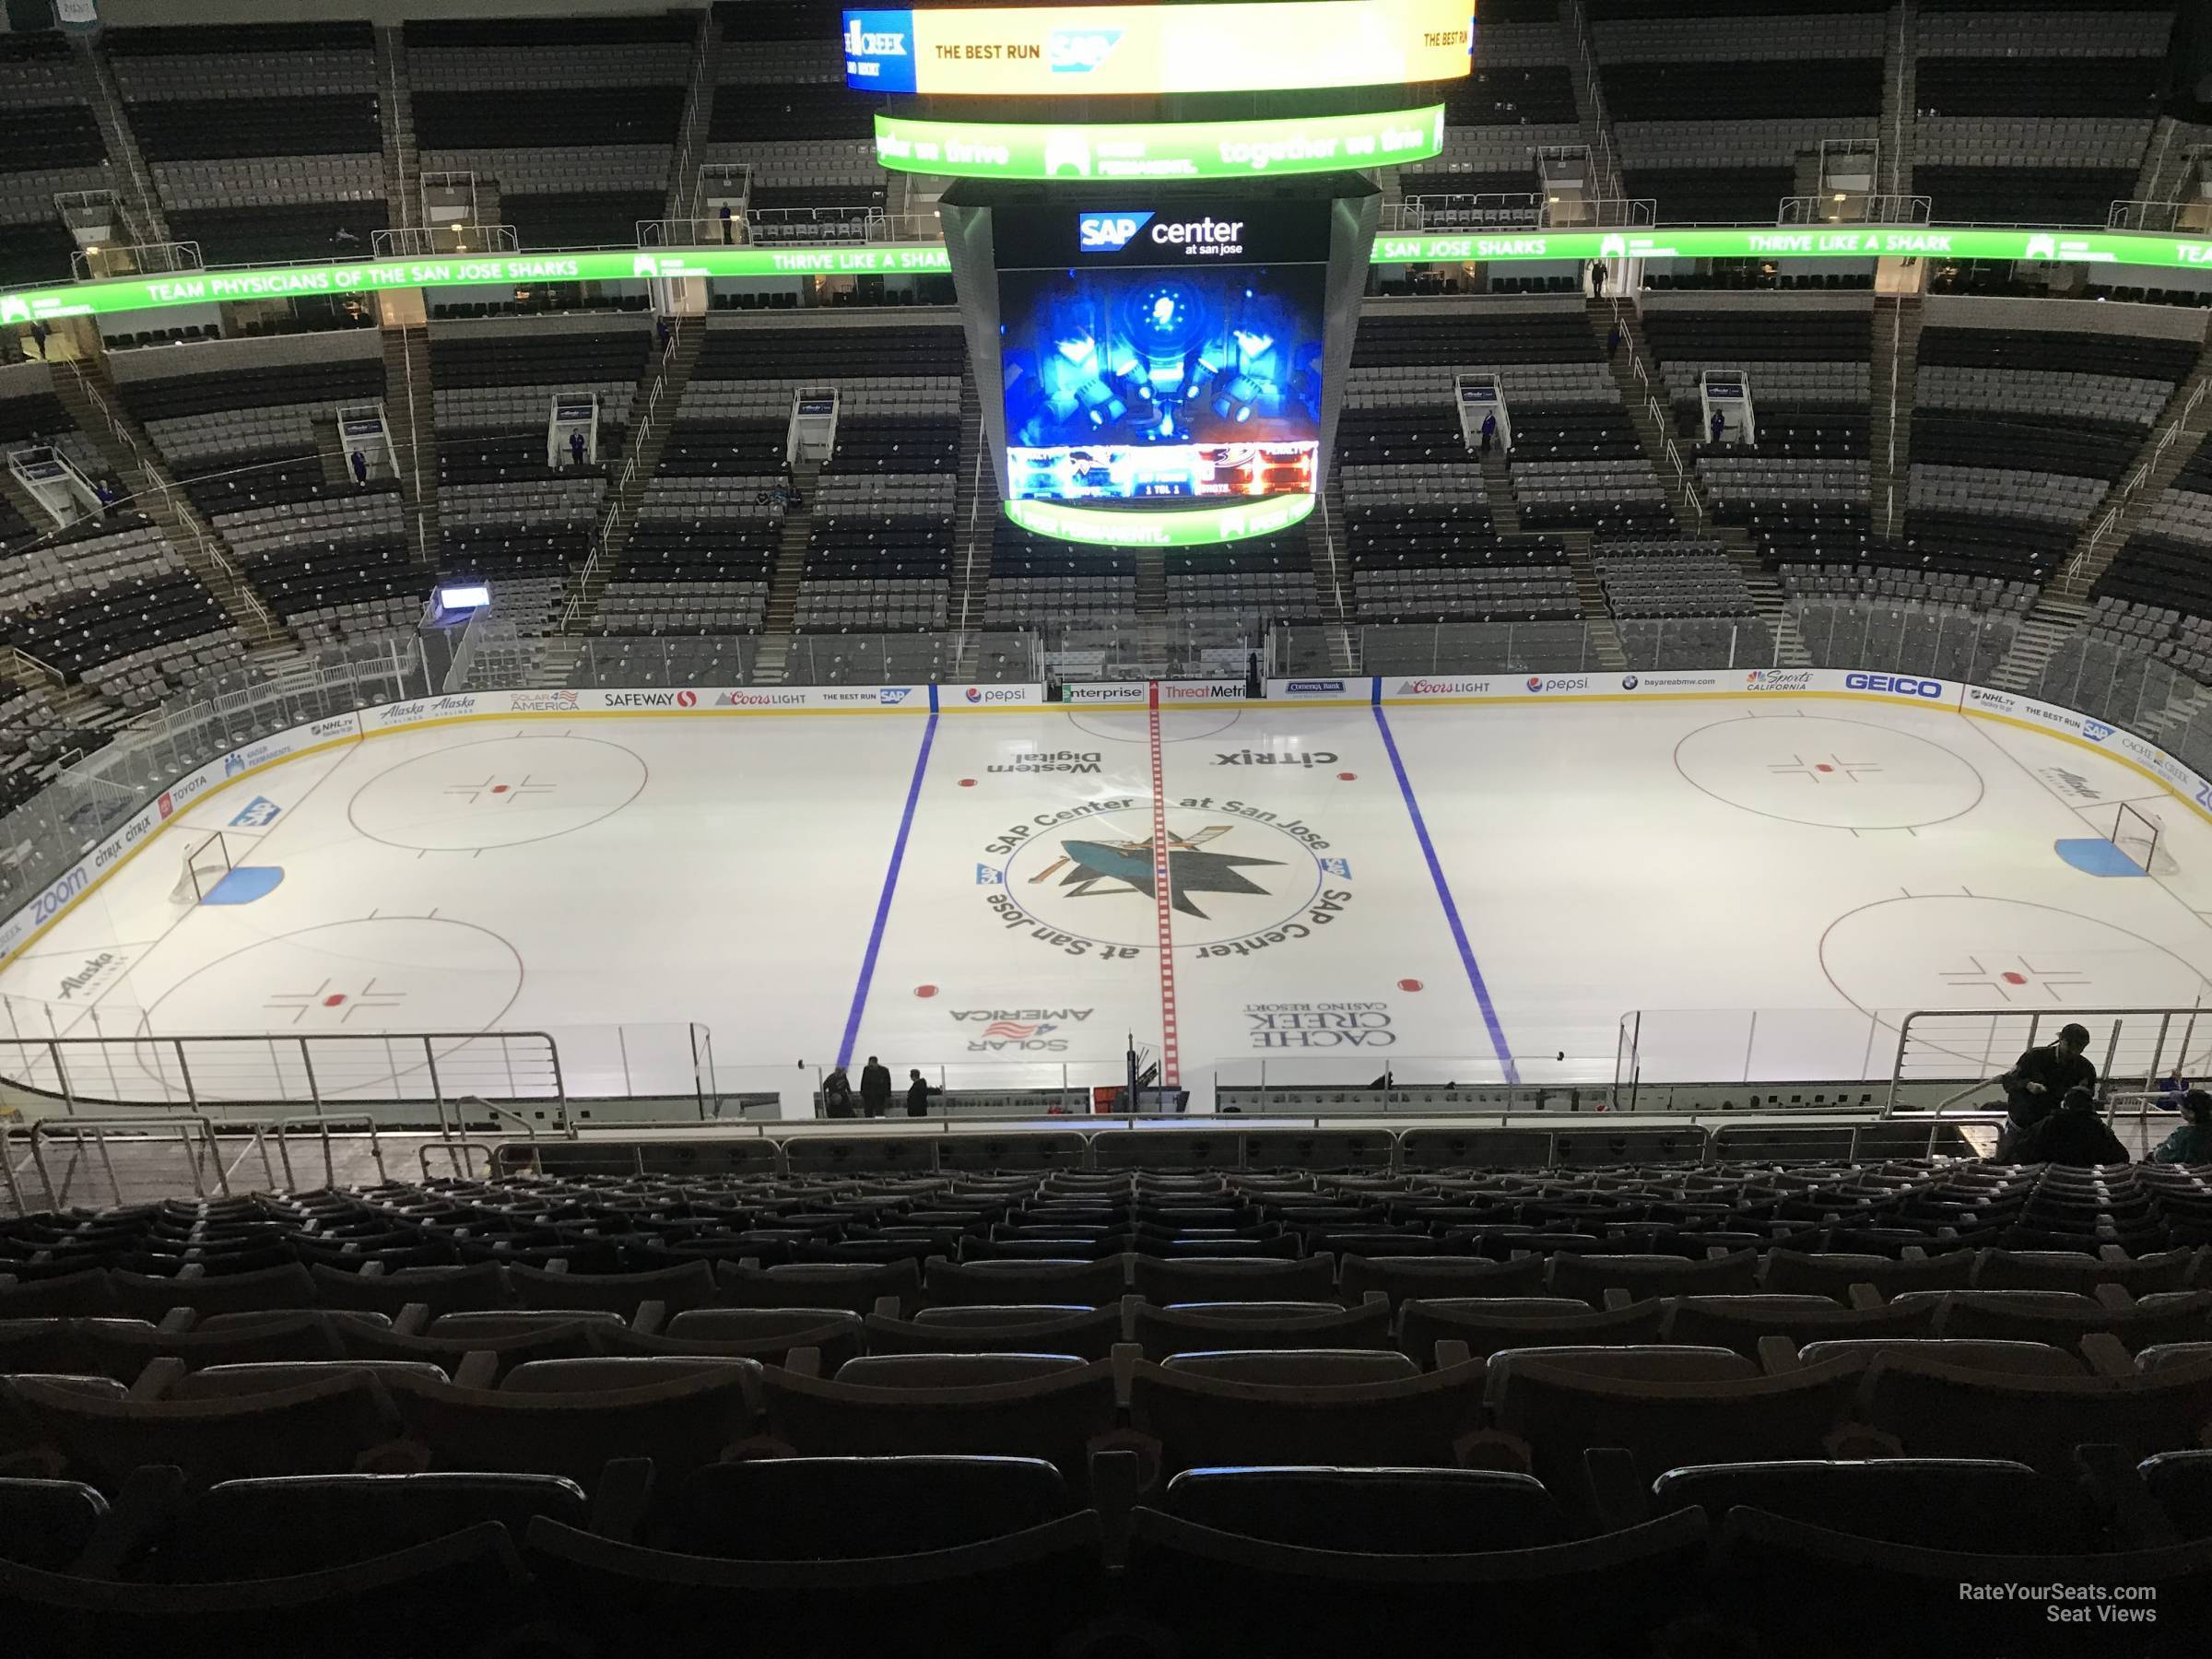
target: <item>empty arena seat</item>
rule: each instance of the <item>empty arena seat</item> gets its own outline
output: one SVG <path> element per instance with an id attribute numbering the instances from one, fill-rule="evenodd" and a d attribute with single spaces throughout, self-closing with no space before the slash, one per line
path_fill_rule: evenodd
<path id="1" fill-rule="evenodd" d="M 1864 1406 L 1866 1422 L 1886 1432 L 1911 1456 L 2011 1457 L 2053 1476 L 2072 1473 L 2075 1447 L 2084 1444 L 2116 1445 L 2135 1456 L 2198 1447 L 2212 1423 L 2212 1364 L 2201 1364 L 2130 1379 L 2000 1374 L 1968 1371 L 1909 1356 L 1877 1355 L 1865 1377 Z"/>
<path id="2" fill-rule="evenodd" d="M 521 1306 L 536 1309 L 596 1310 L 631 1318 L 642 1302 L 656 1301 L 672 1313 L 713 1303 L 721 1299 L 713 1271 L 706 1263 L 697 1262 L 653 1271 L 604 1275 L 548 1271 L 520 1265 L 507 1270 L 509 1288 Z"/>
<path id="3" fill-rule="evenodd" d="M 877 1300 L 892 1299 L 904 1310 L 912 1310 L 920 1300 L 921 1276 L 917 1263 L 905 1260 L 888 1264 L 794 1264 L 765 1268 L 750 1268 L 724 1262 L 715 1266 L 724 1299 L 736 1305 L 761 1307 L 795 1306 L 846 1309 L 861 1315 L 873 1311 Z"/>
<path id="4" fill-rule="evenodd" d="M 566 1628 L 582 1632 L 603 1647 L 635 1641 L 641 1607 L 649 1607 L 655 1653 L 689 1659 L 725 1653 L 733 1628 L 766 1647 L 852 1659 L 944 1643 L 987 1659 L 1014 1659 L 1086 1626 L 1101 1609 L 1105 1583 L 1099 1516 L 1085 1511 L 962 1545 L 855 1558 L 746 1559 L 741 1542 L 706 1535 L 683 1538 L 684 1549 L 653 1549 L 595 1536 L 581 1529 L 541 1519 L 530 1530 L 529 1555 Z M 886 1495 L 909 1488 L 879 1481 L 872 1488 Z"/>
<path id="5" fill-rule="evenodd" d="M 421 1304 L 432 1318 L 445 1313 L 512 1306 L 515 1302 L 500 1265 L 488 1262 L 454 1266 L 414 1267 L 376 1275 L 347 1272 L 320 1262 L 308 1268 L 315 1288 L 314 1300 L 326 1307 L 360 1309 L 394 1316 L 411 1305 Z"/>
<path id="6" fill-rule="evenodd" d="M 1481 1628 L 1485 1642 L 1507 1651 L 1538 1651 L 1560 1629 L 1572 1628 L 1577 1644 L 1611 1652 L 1637 1641 L 1637 1622 L 1624 1616 L 1632 1604 L 1647 1620 L 1665 1621 L 1690 1599 L 1687 1574 L 1703 1553 L 1708 1528 L 1703 1514 L 1687 1510 L 1635 1528 L 1580 1540 L 1483 1550 L 1485 1537 L 1470 1535 L 1459 1553 L 1441 1553 L 1312 1547 L 1234 1532 L 1142 1507 L 1133 1513 L 1127 1573 L 1133 1611 L 1148 1628 L 1240 1659 L 1293 1652 L 1335 1651 L 1365 1643 L 1410 1652 L 1461 1623 Z M 1593 1598 L 1588 1586 L 1602 1580 L 1608 1593 Z"/>
<path id="7" fill-rule="evenodd" d="M 678 1541 L 689 1554 L 761 1559 L 813 1560 L 914 1555 L 970 1545 L 1064 1519 L 1081 1509 L 1061 1472 L 1049 1462 L 1026 1457 L 921 1455 L 874 1457 L 791 1457 L 722 1464 L 697 1470 L 683 1484 L 661 1536 L 672 1548 Z"/>
<path id="8" fill-rule="evenodd" d="M 279 1390 L 182 1403 L 96 1397 L 53 1382 L 24 1378 L 0 1383 L 4 1393 L 61 1455 L 66 1469 L 105 1490 L 114 1491 L 132 1471 L 145 1465 L 173 1465 L 196 1485 L 256 1476 L 350 1471 L 360 1455 L 393 1437 L 399 1421 L 382 1385 L 357 1372 L 343 1372 L 320 1381 Z"/>
<path id="9" fill-rule="evenodd" d="M 1838 1338 L 1932 1335 L 1936 1311 L 1929 1305 L 1857 1309 L 1842 1307 L 1824 1297 L 1806 1295 L 1754 1294 L 1680 1297 L 1669 1309 L 1661 1329 L 1668 1342 L 1719 1345 L 1756 1358 L 1761 1337 L 1777 1335 L 1796 1345 Z"/>
<path id="10" fill-rule="evenodd" d="M 1173 1354 L 1224 1348 L 1382 1347 L 1390 1345 L 1392 1319 L 1388 1304 L 1380 1298 L 1349 1310 L 1332 1303 L 1249 1301 L 1193 1302 L 1158 1308 L 1140 1302 L 1134 1307 L 1130 1335 L 1149 1359 L 1159 1359 Z"/>
<path id="11" fill-rule="evenodd" d="M 1652 1483 L 1652 1506 L 1657 1513 L 1688 1506 L 1701 1507 L 1717 1525 L 1732 1509 L 1746 1507 L 1888 1543 L 2022 1555 L 2067 1555 L 2093 1551 L 2105 1545 L 2105 1524 L 2095 1498 L 2077 1481 L 2058 1478 L 2010 1459 L 1876 1458 L 1845 1461 L 1803 1460 L 1682 1465 L 1666 1471 Z"/>
<path id="12" fill-rule="evenodd" d="M 1166 1471 L 1223 1465 L 1340 1464 L 1452 1467 L 1458 1460 L 1460 1441 L 1482 1423 L 1481 1367 L 1465 1365 L 1450 1371 L 1347 1384 L 1246 1382 L 1141 1362 L 1134 1370 L 1130 1397 L 1133 1426 L 1160 1442 Z"/>
<path id="13" fill-rule="evenodd" d="M 871 1354 L 1006 1352 L 1069 1354 L 1091 1360 L 1105 1359 L 1124 1335 L 1124 1312 L 1118 1304 L 1103 1308 L 980 1304 L 922 1310 L 912 1322 L 871 1314 L 865 1324 Z"/>
<path id="14" fill-rule="evenodd" d="M 1677 1257 L 1642 1257 L 1605 1254 L 1561 1254 L 1552 1257 L 1546 1288 L 1553 1295 L 1578 1297 L 1595 1305 L 1603 1302 L 1606 1289 L 1625 1288 L 1634 1298 L 1708 1294 L 1749 1293 L 1757 1288 L 1758 1257 L 1754 1252 L 1743 1251 L 1714 1260 L 1690 1261 Z"/>
<path id="15" fill-rule="evenodd" d="M 76 1481 L 0 1477 L 0 1559 L 54 1572 L 68 1569 L 85 1552 L 111 1511 L 106 1499 L 94 1487 Z"/>
<path id="16" fill-rule="evenodd" d="M 1504 1366 L 1494 1359 L 1488 1394 L 1497 1439 L 1486 1441 L 1540 1479 L 1569 1506 L 1586 1509 L 1593 1503 L 1582 1458 L 1585 1448 L 1620 1448 L 1630 1453 L 1645 1479 L 1681 1465 L 1753 1454 L 1767 1457 L 1820 1456 L 1838 1450 L 1849 1425 L 1863 1369 L 1841 1359 L 1773 1377 L 1731 1369 L 1749 1363 L 1727 1350 L 1688 1350 L 1712 1359 L 1664 1359 L 1665 1349 L 1631 1349 L 1632 1359 L 1607 1361 L 1600 1349 L 1583 1359 L 1572 1350 L 1555 1358 L 1539 1349 L 1514 1354 Z"/>
<path id="17" fill-rule="evenodd" d="M 1394 1309 L 1406 1299 L 1467 1299 L 1484 1297 L 1524 1297 L 1541 1295 L 1545 1287 L 1545 1258 L 1533 1254 L 1510 1262 L 1493 1262 L 1469 1257 L 1432 1255 L 1395 1255 L 1380 1260 L 1351 1253 L 1341 1260 L 1341 1290 L 1347 1301 L 1354 1301 L 1371 1290 L 1381 1291 Z"/>
<path id="18" fill-rule="evenodd" d="M 621 1358 L 528 1361 L 506 1372 L 496 1390 L 395 1378 L 390 1385 L 406 1432 L 439 1470 L 491 1470 L 562 1476 L 584 1484 L 595 1483 L 606 1463 L 618 1457 L 648 1457 L 669 1477 L 718 1458 L 747 1434 L 757 1416 L 763 1370 L 757 1362 L 732 1358 Z"/>
<path id="19" fill-rule="evenodd" d="M 1478 1359 L 1508 1348 L 1562 1344 L 1646 1343 L 1657 1340 L 1668 1311 L 1657 1299 L 1613 1310 L 1595 1310 L 1575 1298 L 1410 1299 L 1400 1306 L 1398 1325 L 1400 1347 L 1425 1364 L 1436 1354 L 1438 1343 L 1463 1343 L 1471 1356 Z"/>
<path id="20" fill-rule="evenodd" d="M 1502 1471 L 1447 1468 L 1257 1466 L 1187 1469 L 1170 1479 L 1156 1505 L 1161 1512 L 1212 1530 L 1314 1550 L 1391 1555 L 1460 1554 L 1476 1540 L 1491 1549 L 1524 1548 L 1559 1542 L 1571 1535 L 1570 1526 L 1547 1490 L 1531 1476 Z"/>
<path id="21" fill-rule="evenodd" d="M 1952 1250 L 1912 1261 L 1847 1253 L 1812 1253 L 1784 1247 L 1768 1252 L 1762 1262 L 1761 1288 L 1775 1293 L 1820 1294 L 1842 1303 L 1853 1284 L 1865 1284 L 1887 1298 L 1912 1290 L 1964 1288 L 1971 1281 L 1977 1258 L 1972 1251 Z"/>
<path id="22" fill-rule="evenodd" d="M 927 1302 L 935 1306 L 972 1303 L 1047 1303 L 1101 1307 L 1118 1302 L 1127 1285 L 1127 1267 L 1118 1253 L 1103 1260 L 1025 1260 L 930 1262 L 924 1272 Z"/>

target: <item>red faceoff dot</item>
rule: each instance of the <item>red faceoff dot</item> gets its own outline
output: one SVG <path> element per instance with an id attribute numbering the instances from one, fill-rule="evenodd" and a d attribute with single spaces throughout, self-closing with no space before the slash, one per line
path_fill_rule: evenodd
<path id="1" fill-rule="evenodd" d="M 1337 780 L 1348 782 L 1356 780 L 1357 774 L 1349 771 L 1336 773 Z"/>
<path id="2" fill-rule="evenodd" d="M 506 793 L 510 787 L 506 785 L 500 784 L 499 785 L 494 785 L 491 792 L 495 794 Z"/>
<path id="3" fill-rule="evenodd" d="M 939 988 L 934 984 L 921 984 L 914 988 L 913 994 L 918 998 L 926 999 L 935 997 L 938 993 Z"/>
<path id="4" fill-rule="evenodd" d="M 1823 773 L 1832 773 L 1835 768 L 1828 763 L 1817 763 L 1815 770 Z"/>
<path id="5" fill-rule="evenodd" d="M 963 778 L 959 781 L 959 786 L 965 788 L 975 787 L 977 780 L 973 778 Z"/>
<path id="6" fill-rule="evenodd" d="M 1424 988 L 1423 982 L 1418 979 L 1407 978 L 1397 981 L 1397 988 L 1403 992 L 1413 993 L 1420 992 Z"/>
<path id="7" fill-rule="evenodd" d="M 2008 984 L 2017 985 L 2024 985 L 2028 982 L 2024 975 L 2015 971 L 2006 971 L 2001 975 L 2002 979 Z"/>
<path id="8" fill-rule="evenodd" d="M 335 1007 L 341 1006 L 346 1000 L 344 994 L 334 994 L 324 997 L 323 1006 L 329 1007 Z"/>

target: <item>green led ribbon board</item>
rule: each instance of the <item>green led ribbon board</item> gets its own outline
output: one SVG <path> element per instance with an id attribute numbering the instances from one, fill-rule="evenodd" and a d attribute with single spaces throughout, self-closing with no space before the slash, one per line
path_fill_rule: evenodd
<path id="1" fill-rule="evenodd" d="M 1010 521 L 1041 536 L 1091 545 L 1168 548 L 1207 546 L 1274 533 L 1302 522 L 1313 510 L 1315 498 L 1310 494 L 1240 500 L 1212 507 L 1164 510 L 1088 508 L 1032 500 L 1018 500 L 1004 503 L 1004 512 Z"/>
<path id="2" fill-rule="evenodd" d="M 1435 157 L 1442 148 L 1445 106 L 1433 106 L 1351 115 L 1212 123 L 1041 125 L 915 120 L 881 114 L 875 117 L 877 159 L 886 170 L 949 176 L 1026 181 L 1061 180 L 1148 182 L 1327 172 L 1405 164 Z"/>
<path id="3" fill-rule="evenodd" d="M 771 278 L 818 275 L 946 274 L 951 268 L 942 244 L 915 242 L 814 247 L 713 247 L 647 253 L 633 249 L 549 254 L 386 261 L 214 270 L 88 281 L 0 294 L 0 325 L 79 315 L 104 316 L 161 307 L 319 295 L 341 297 L 386 289 L 682 277 Z M 2072 263 L 2140 268 L 2212 268 L 2212 240 L 2133 234 L 1938 227 L 1830 228 L 1722 227 L 1618 232 L 1597 230 L 1482 234 L 1389 234 L 1377 237 L 1371 258 L 1377 265 L 1476 262 L 1516 263 L 1606 258 L 1759 258 L 1779 261 L 1890 256 Z"/>

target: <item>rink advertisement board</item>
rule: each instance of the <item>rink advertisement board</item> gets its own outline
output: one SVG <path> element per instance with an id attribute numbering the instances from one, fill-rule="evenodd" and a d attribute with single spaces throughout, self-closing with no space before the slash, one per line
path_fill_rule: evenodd
<path id="1" fill-rule="evenodd" d="M 849 88 L 866 93 L 1053 98 L 1281 90 L 1440 82 L 1468 76 L 1475 26 L 1473 0 L 1218 0 L 1171 6 L 948 7 L 845 10 L 841 16 L 844 72 Z"/>
<path id="2" fill-rule="evenodd" d="M 759 279 L 830 275 L 906 276 L 949 272 L 947 248 L 935 241 L 879 244 L 761 247 L 744 245 L 642 251 L 634 248 L 568 253 L 227 268 L 108 279 L 0 293 L 0 326 L 82 315 L 105 316 L 170 306 L 471 286 L 725 277 Z M 2126 233 L 1917 226 L 1794 229 L 1785 227 L 1708 227 L 1617 232 L 1591 230 L 1483 234 L 1384 234 L 1375 238 L 1370 262 L 1388 265 L 1480 262 L 1498 264 L 1598 259 L 1752 258 L 1778 261 L 1919 257 L 2212 270 L 2212 241 Z"/>

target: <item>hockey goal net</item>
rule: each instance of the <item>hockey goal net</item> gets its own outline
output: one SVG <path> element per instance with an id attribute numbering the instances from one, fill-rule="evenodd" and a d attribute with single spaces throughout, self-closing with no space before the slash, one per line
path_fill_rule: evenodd
<path id="1" fill-rule="evenodd" d="M 218 831 L 194 838 L 183 853 L 180 877 L 171 894 L 171 902 L 182 904 L 200 904 L 235 865 L 227 836 Z"/>
<path id="2" fill-rule="evenodd" d="M 2121 803 L 2114 808 L 2114 820 L 2110 839 L 2114 848 L 2144 873 L 2152 876 L 2171 874 L 2175 866 L 2167 846 L 2161 819 L 2129 803 Z"/>

